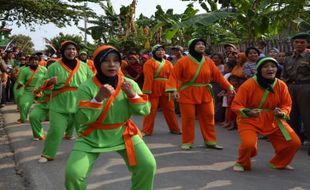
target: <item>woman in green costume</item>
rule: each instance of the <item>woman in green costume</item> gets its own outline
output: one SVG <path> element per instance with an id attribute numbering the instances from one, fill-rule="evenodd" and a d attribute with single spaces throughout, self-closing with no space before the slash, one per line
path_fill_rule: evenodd
<path id="1" fill-rule="evenodd" d="M 45 140 L 46 137 L 42 126 L 41 122 L 48 120 L 48 102 L 50 98 L 50 93 L 52 92 L 46 91 L 42 91 L 41 86 L 42 86 L 44 81 L 40 81 L 39 80 L 34 91 L 34 94 L 37 98 L 37 103 L 32 110 L 29 115 L 29 120 L 33 134 L 33 140 L 37 141 L 38 140 Z M 57 61 L 53 60 L 49 65 Z"/>
<path id="2" fill-rule="evenodd" d="M 29 67 L 25 67 L 25 68 L 21 70 L 17 80 L 17 84 L 16 89 L 18 90 L 23 87 L 22 93 L 23 93 L 19 98 L 20 119 L 18 119 L 17 123 L 23 123 L 26 121 L 30 108 L 33 103 L 35 96 L 33 93 L 35 87 L 38 81 L 42 80 L 47 70 L 46 68 L 38 65 L 38 60 L 39 60 L 38 56 L 35 55 L 30 57 L 29 63 Z"/>
<path id="3" fill-rule="evenodd" d="M 63 57 L 52 64 L 48 69 L 46 77 L 47 79 L 42 88 L 44 90 L 51 90 L 50 100 L 48 101 L 49 117 L 50 122 L 44 146 L 43 152 L 39 161 L 40 163 L 44 163 L 48 161 L 53 160 L 56 155 L 58 148 L 62 141 L 63 137 L 66 139 L 70 139 L 76 126 L 74 118 L 74 114 L 77 110 L 77 98 L 76 96 L 78 87 L 85 81 L 93 76 L 93 74 L 86 64 L 82 64 L 77 58 L 77 44 L 72 41 L 64 41 L 61 45 L 60 51 Z M 64 134 L 66 130 L 67 134 Z"/>
<path id="4" fill-rule="evenodd" d="M 15 110 L 19 111 L 19 105 L 20 101 L 19 101 L 21 96 L 23 95 L 23 88 L 16 89 L 16 88 L 18 84 L 19 83 L 15 82 L 13 88 L 13 93 L 15 102 L 17 106 L 17 109 Z M 24 68 L 28 67 L 28 64 L 25 56 L 21 56 L 19 60 L 20 62 L 20 63 L 16 69 L 16 77 L 17 79 L 19 74 Z"/>
<path id="5" fill-rule="evenodd" d="M 105 45 L 100 47 L 95 51 L 93 56 L 97 74 L 79 87 L 78 96 L 79 107 L 75 117 L 78 124 L 80 124 L 79 133 L 80 137 L 76 141 L 67 163 L 65 177 L 65 185 L 68 190 L 85 190 L 87 187 L 86 180 L 89 175 L 94 164 L 100 153 L 114 151 L 120 154 L 125 161 L 129 170 L 132 174 L 132 180 L 131 190 L 152 190 L 154 177 L 156 168 L 156 162 L 152 154 L 142 139 L 140 131 L 130 118 L 133 114 L 138 115 L 146 115 L 150 113 L 150 104 L 147 99 L 147 95 L 143 95 L 137 83 L 130 79 L 123 76 L 120 71 L 121 55 L 114 47 Z"/>

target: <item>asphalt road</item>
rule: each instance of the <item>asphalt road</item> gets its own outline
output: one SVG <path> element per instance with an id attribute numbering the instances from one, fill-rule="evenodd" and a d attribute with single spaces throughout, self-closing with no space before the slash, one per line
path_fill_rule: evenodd
<path id="1" fill-rule="evenodd" d="M 157 170 L 154 187 L 155 190 L 275 190 L 310 190 L 310 157 L 306 155 L 305 146 L 299 151 L 291 164 L 296 169 L 292 171 L 270 169 L 268 166 L 268 160 L 272 157 L 274 152 L 270 143 L 264 140 L 259 140 L 259 146 L 258 155 L 253 160 L 253 167 L 252 171 L 242 173 L 232 172 L 232 166 L 237 156 L 239 142 L 239 138 L 236 131 L 228 131 L 225 129 L 217 127 L 218 144 L 224 146 L 224 150 L 215 150 L 205 149 L 197 121 L 196 124 L 196 134 L 195 145 L 193 149 L 189 151 L 182 151 L 179 147 L 181 143 L 181 136 L 168 133 L 168 129 L 163 117 L 162 112 L 158 112 L 157 118 L 155 122 L 156 127 L 153 135 L 143 138 L 155 156 L 157 163 Z M 20 190 L 24 189 L 35 190 L 60 190 L 64 189 L 64 169 L 67 159 L 72 147 L 74 140 L 64 140 L 62 143 L 55 160 L 44 164 L 39 164 L 37 161 L 43 148 L 43 141 L 33 141 L 29 123 L 21 124 L 16 124 L 19 114 L 15 111 L 16 105 L 9 105 L 1 109 L 5 120 L 5 126 L 1 133 L 0 164 L 0 190 L 5 189 Z M 95 165 L 88 180 L 88 190 L 125 190 L 130 189 L 130 175 L 123 161 L 119 155 L 115 153 L 105 153 L 100 156 Z M 134 117 L 134 121 L 141 127 L 143 117 Z M 44 122 L 46 131 L 49 123 Z"/>

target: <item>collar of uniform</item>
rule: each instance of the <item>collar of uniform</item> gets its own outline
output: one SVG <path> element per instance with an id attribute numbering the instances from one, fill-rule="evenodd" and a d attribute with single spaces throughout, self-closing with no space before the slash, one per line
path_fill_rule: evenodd
<path id="1" fill-rule="evenodd" d="M 298 56 L 302 57 L 306 57 L 307 52 L 305 51 L 300 54 L 296 54 L 294 51 L 293 57 L 298 57 Z"/>

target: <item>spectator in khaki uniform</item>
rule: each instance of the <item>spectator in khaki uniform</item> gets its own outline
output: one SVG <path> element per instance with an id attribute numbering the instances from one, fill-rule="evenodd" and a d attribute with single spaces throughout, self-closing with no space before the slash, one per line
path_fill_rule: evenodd
<path id="1" fill-rule="evenodd" d="M 303 134 L 301 134 L 301 128 L 300 117 L 303 124 L 305 138 L 309 141 L 310 139 L 310 103 L 309 99 L 310 95 L 310 53 L 305 51 L 307 46 L 307 43 L 310 39 L 310 35 L 306 33 L 299 33 L 292 37 L 292 44 L 294 52 L 292 56 L 286 58 L 284 65 L 283 74 L 283 79 L 287 82 L 292 100 L 292 110 L 290 114 L 290 123 L 292 127 L 303 141 Z"/>

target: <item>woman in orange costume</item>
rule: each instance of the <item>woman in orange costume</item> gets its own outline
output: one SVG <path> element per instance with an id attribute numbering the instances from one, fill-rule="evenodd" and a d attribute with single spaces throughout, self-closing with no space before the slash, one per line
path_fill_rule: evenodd
<path id="1" fill-rule="evenodd" d="M 182 121 L 182 149 L 187 150 L 191 149 L 194 142 L 195 124 L 195 119 L 196 111 L 198 117 L 201 131 L 205 144 L 207 148 L 222 149 L 224 148 L 216 144 L 216 135 L 214 119 L 214 102 L 210 82 L 213 81 L 220 84 L 223 89 L 227 89 L 229 93 L 234 93 L 233 86 L 225 79 L 212 60 L 206 56 L 203 55 L 206 47 L 206 42 L 202 39 L 194 39 L 189 42 L 189 55 L 179 59 L 174 67 L 174 72 L 169 81 L 167 91 L 174 92 L 174 97 L 179 101 Z M 177 93 L 177 81 L 181 81 L 181 86 Z"/>
<path id="2" fill-rule="evenodd" d="M 238 159 L 232 170 L 237 171 L 251 170 L 251 157 L 254 157 L 257 153 L 257 136 L 260 134 L 267 136 L 275 149 L 275 156 L 269 161 L 271 168 L 284 169 L 292 169 L 292 167 L 288 165 L 292 160 L 294 156 L 301 144 L 300 140 L 291 127 L 287 124 L 286 120 L 291 108 L 291 101 L 287 86 L 284 82 L 275 78 L 278 66 L 278 64 L 276 60 L 270 57 L 266 57 L 259 60 L 256 65 L 257 70 L 257 74 L 253 77 L 247 80 L 239 89 L 230 108 L 237 113 L 238 132 L 239 132 L 241 143 L 239 147 L 239 154 Z"/>
<path id="3" fill-rule="evenodd" d="M 153 132 L 154 122 L 159 104 L 160 105 L 169 128 L 169 129 L 172 134 L 181 134 L 177 121 L 175 113 L 174 100 L 170 99 L 167 93 L 165 92 L 166 88 L 166 84 L 171 73 L 173 69 L 172 63 L 164 59 L 165 53 L 164 47 L 158 44 L 152 48 L 152 52 L 153 58 L 148 60 L 143 66 L 144 80 L 143 89 L 143 93 L 149 95 L 149 99 L 151 103 L 151 113 L 147 116 L 144 119 L 142 132 L 146 135 L 151 135 Z"/>

